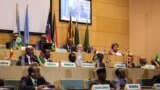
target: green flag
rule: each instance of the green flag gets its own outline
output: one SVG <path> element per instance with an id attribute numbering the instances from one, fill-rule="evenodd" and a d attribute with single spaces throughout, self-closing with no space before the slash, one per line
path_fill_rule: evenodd
<path id="1" fill-rule="evenodd" d="M 22 46 L 21 35 L 19 34 L 16 39 L 16 44 L 19 48 L 20 47 Z"/>
<path id="2" fill-rule="evenodd" d="M 75 40 L 74 38 L 75 45 L 78 45 L 79 43 L 79 32 L 78 27 L 78 23 L 76 21 L 75 28 Z"/>
<path id="3" fill-rule="evenodd" d="M 44 56 L 43 52 L 40 52 L 40 54 L 38 58 L 41 64 L 44 65 L 45 63 Z"/>
<path id="4" fill-rule="evenodd" d="M 84 51 L 88 51 L 90 45 L 89 44 L 89 34 L 88 27 L 88 23 L 87 23 L 85 35 L 84 46 Z"/>
<path id="5" fill-rule="evenodd" d="M 159 57 L 157 52 L 154 59 L 155 61 L 159 61 Z"/>

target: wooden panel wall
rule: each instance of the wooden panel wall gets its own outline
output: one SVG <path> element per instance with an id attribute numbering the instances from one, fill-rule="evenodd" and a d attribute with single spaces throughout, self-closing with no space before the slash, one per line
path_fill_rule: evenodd
<path id="1" fill-rule="evenodd" d="M 92 25 L 89 26 L 90 41 L 90 45 L 92 45 L 99 50 L 101 50 L 105 47 L 107 47 L 107 51 L 108 50 L 113 42 L 118 42 L 120 46 L 120 48 L 125 50 L 129 48 L 129 0 L 92 0 Z M 60 22 L 59 19 L 59 0 L 53 0 L 52 6 L 53 4 L 52 10 L 56 12 L 56 16 L 58 33 L 58 45 L 59 47 L 64 44 L 66 43 L 67 33 L 68 23 L 66 22 Z M 80 42 L 81 43 L 83 44 L 84 42 L 84 38 L 86 25 L 84 24 L 79 24 Z M 4 44 L 7 40 L 8 42 L 11 37 L 11 34 L 1 33 L 0 32 L 0 43 Z M 39 37 L 36 36 L 32 36 L 30 41 L 31 43 L 35 43 L 38 39 Z M 3 35 L 8 38 L 5 38 L 1 37 Z"/>

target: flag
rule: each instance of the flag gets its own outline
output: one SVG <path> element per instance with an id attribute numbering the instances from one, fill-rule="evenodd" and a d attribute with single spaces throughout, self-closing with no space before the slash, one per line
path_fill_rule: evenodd
<path id="1" fill-rule="evenodd" d="M 44 65 L 45 63 L 44 57 L 45 57 L 42 51 L 41 50 L 39 57 L 38 58 L 41 64 Z"/>
<path id="2" fill-rule="evenodd" d="M 48 42 L 51 43 L 52 42 L 51 37 L 51 10 L 48 15 L 47 23 L 46 28 L 46 32 L 45 33 L 47 37 Z"/>
<path id="3" fill-rule="evenodd" d="M 159 57 L 157 52 L 154 59 L 155 61 L 159 61 Z"/>
<path id="4" fill-rule="evenodd" d="M 78 45 L 79 43 L 79 33 L 78 26 L 78 22 L 76 20 L 75 29 L 75 40 L 74 38 L 75 45 Z"/>
<path id="5" fill-rule="evenodd" d="M 72 43 L 74 43 L 74 35 L 73 26 L 71 14 L 70 13 L 70 17 L 68 30 L 68 39 L 72 39 Z"/>
<path id="6" fill-rule="evenodd" d="M 13 50 L 14 49 L 10 48 L 10 53 L 9 60 L 12 60 L 13 55 L 14 53 L 13 54 Z"/>
<path id="7" fill-rule="evenodd" d="M 89 48 L 90 44 L 89 46 L 89 35 L 88 26 L 88 22 L 87 22 L 85 35 L 84 44 L 84 51 L 86 51 L 87 52 Z"/>
<path id="8" fill-rule="evenodd" d="M 16 4 L 16 20 L 17 32 L 19 36 L 20 34 L 20 22 L 19 15 L 18 4 Z"/>
<path id="9" fill-rule="evenodd" d="M 54 50 L 57 46 L 58 48 L 58 42 L 57 44 L 58 40 L 57 35 L 57 29 L 56 22 L 55 11 L 53 17 L 52 23 L 53 21 L 52 26 L 53 29 L 51 30 L 51 34 L 52 44 L 52 48 L 54 48 Z"/>
<path id="10" fill-rule="evenodd" d="M 28 5 L 27 5 L 25 18 L 24 31 L 24 43 L 25 45 L 29 43 L 29 22 L 28 18 L 29 20 L 28 15 Z"/>
<path id="11" fill-rule="evenodd" d="M 16 21 L 17 31 L 18 35 L 16 39 L 16 46 L 20 47 L 21 46 L 22 46 L 21 38 L 20 29 L 20 22 L 19 17 L 18 4 L 16 4 Z"/>
<path id="12" fill-rule="evenodd" d="M 21 35 L 19 34 L 16 39 L 16 46 L 21 47 L 22 46 Z"/>

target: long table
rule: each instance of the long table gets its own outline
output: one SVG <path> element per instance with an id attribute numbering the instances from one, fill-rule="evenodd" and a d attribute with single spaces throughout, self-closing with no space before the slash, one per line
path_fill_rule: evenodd
<path id="1" fill-rule="evenodd" d="M 97 78 L 95 71 L 96 71 L 96 68 L 83 68 L 79 67 L 75 68 L 65 68 L 61 67 L 55 68 L 44 67 L 40 67 L 41 73 L 46 79 L 48 81 L 51 83 L 55 83 L 55 84 L 59 85 L 59 80 L 68 79 L 78 79 L 82 80 L 95 79 Z M 21 77 L 25 75 L 27 75 L 27 68 L 29 67 L 21 66 L 0 66 L 0 78 L 5 79 L 11 79 L 20 80 Z M 133 83 L 137 83 L 137 80 L 140 78 L 151 78 L 155 75 L 160 73 L 160 69 L 149 70 L 145 69 L 136 68 L 134 69 L 126 69 L 127 74 L 127 78 Z M 115 73 L 115 69 L 113 68 L 106 68 L 107 72 L 107 79 L 112 80 L 114 80 L 116 78 Z"/>

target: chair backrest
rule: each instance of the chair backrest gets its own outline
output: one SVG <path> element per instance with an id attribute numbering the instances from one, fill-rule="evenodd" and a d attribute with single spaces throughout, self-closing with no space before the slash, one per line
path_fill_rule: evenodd
<path id="1" fill-rule="evenodd" d="M 60 80 L 61 85 L 61 89 L 64 90 L 80 90 L 84 89 L 83 81 L 81 80 Z"/>
<path id="2" fill-rule="evenodd" d="M 16 89 L 14 90 L 18 90 L 18 89 L 20 82 L 20 80 L 11 80 L 8 79 L 4 80 L 4 85 L 7 86 L 12 86 Z"/>
<path id="3" fill-rule="evenodd" d="M 142 88 L 152 87 L 152 79 L 146 78 L 141 78 L 143 79 L 139 79 L 139 82 Z"/>

